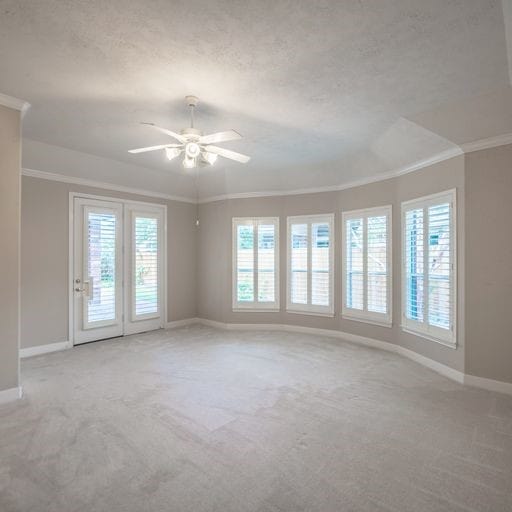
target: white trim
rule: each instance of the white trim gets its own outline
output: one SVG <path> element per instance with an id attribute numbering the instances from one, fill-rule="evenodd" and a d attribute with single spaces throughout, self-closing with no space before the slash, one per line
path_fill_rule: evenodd
<path id="1" fill-rule="evenodd" d="M 207 319 L 197 318 L 197 323 L 207 326 L 227 330 L 265 331 L 296 332 L 314 335 L 331 337 L 350 342 L 394 353 L 407 358 L 460 384 L 471 386 L 512 395 L 512 383 L 493 380 L 469 375 L 399 345 L 384 341 L 335 330 L 305 327 L 296 325 L 278 324 L 237 324 L 225 323 Z"/>
<path id="2" fill-rule="evenodd" d="M 278 190 L 229 193 L 197 199 L 189 197 L 177 196 L 97 181 L 38 170 L 23 168 L 22 175 L 37 178 L 110 190 L 195 204 L 202 204 L 233 199 L 257 198 L 266 197 L 298 195 L 325 192 L 340 191 L 386 180 L 420 170 L 430 166 L 470 152 L 506 145 L 512 143 L 512 133 L 481 139 L 460 145 L 436 154 L 431 157 L 420 160 L 408 165 L 372 176 L 351 181 L 343 184 L 288 190 Z M 0 95 L 0 104 L 2 104 L 2 95 Z"/>
<path id="3" fill-rule="evenodd" d="M 84 178 L 73 177 L 49 172 L 23 168 L 22 171 L 22 175 L 25 176 L 54 181 L 108 190 L 132 194 L 188 203 L 196 204 L 196 199 L 181 196 L 177 196 L 151 191 L 130 187 L 91 180 Z"/>
<path id="4" fill-rule="evenodd" d="M 507 394 L 512 395 L 512 383 L 485 378 L 467 374 L 464 374 L 464 384 L 484 389 L 491 391 L 503 393 Z"/>
<path id="5" fill-rule="evenodd" d="M 22 387 L 21 386 L 2 390 L 0 392 L 0 405 L 8 403 L 19 399 L 22 398 Z"/>
<path id="6" fill-rule="evenodd" d="M 467 143 L 464 143 L 460 145 L 461 148 L 464 153 L 468 153 L 485 149 L 488 149 L 505 145 L 512 144 L 512 133 L 508 133 L 488 138 L 482 139 Z"/>
<path id="7" fill-rule="evenodd" d="M 20 358 L 26 358 L 43 354 L 69 349 L 73 347 L 73 344 L 69 341 L 65 341 L 61 342 L 58 342 L 42 345 L 30 347 L 20 349 Z"/>
<path id="8" fill-rule="evenodd" d="M 342 318 L 388 327 L 392 327 L 393 309 L 392 299 L 393 295 L 393 257 L 392 253 L 393 239 L 393 208 L 391 204 L 382 206 L 348 211 L 342 211 L 341 242 L 342 266 L 342 305 L 341 312 Z M 385 216 L 386 222 L 386 313 L 381 313 L 368 311 L 368 230 L 368 217 Z M 347 276 L 347 260 L 348 256 L 346 222 L 352 219 L 361 220 L 363 224 L 363 268 L 362 273 L 363 301 L 363 310 L 347 307 L 347 296 L 346 292 Z"/>
<path id="9" fill-rule="evenodd" d="M 124 237 L 123 241 L 124 263 L 124 302 L 125 306 L 124 333 L 126 335 L 163 328 L 167 320 L 167 205 L 149 203 L 143 204 L 127 201 L 124 205 Z M 157 313 L 146 315 L 136 315 L 134 296 L 135 289 L 133 278 L 135 267 L 134 253 L 135 227 L 134 219 L 138 216 L 153 218 L 157 220 L 157 231 L 158 249 L 157 253 L 158 301 Z"/>
<path id="10" fill-rule="evenodd" d="M 201 323 L 200 319 L 195 317 L 193 318 L 189 318 L 180 320 L 170 321 L 165 323 L 165 329 L 173 329 L 191 325 L 196 325 Z"/>
<path id="11" fill-rule="evenodd" d="M 30 106 L 30 103 L 20 99 L 7 95 L 0 93 L 0 105 L 16 110 L 21 111 L 21 117 L 23 117 Z"/>
<path id="12" fill-rule="evenodd" d="M 267 331 L 295 332 L 314 335 L 331 337 L 358 344 L 398 354 L 414 361 L 428 368 L 461 384 L 465 381 L 463 373 L 448 366 L 421 355 L 402 346 L 376 339 L 336 330 L 306 327 L 297 325 L 279 324 L 236 324 L 224 323 L 212 320 L 198 318 L 198 322 L 204 325 L 221 329 L 230 330 Z"/>
<path id="13" fill-rule="evenodd" d="M 223 200 L 280 196 L 298 195 L 324 192 L 339 191 L 386 180 L 395 177 L 410 173 L 449 159 L 463 154 L 463 152 L 458 146 L 441 152 L 433 156 L 387 172 L 378 173 L 378 175 L 359 179 L 344 184 L 289 190 L 281 190 L 225 194 L 203 198 L 198 200 L 199 204 L 214 202 Z"/>
<path id="14" fill-rule="evenodd" d="M 328 214 L 298 215 L 287 217 L 286 248 L 287 246 L 286 259 L 287 272 L 286 295 L 286 312 L 298 314 L 305 314 L 334 317 L 335 313 L 334 298 L 334 285 L 336 273 L 335 266 L 335 213 Z M 327 223 L 329 228 L 329 306 L 312 305 L 312 225 L 315 223 Z M 292 233 L 291 228 L 293 224 L 307 224 L 307 268 L 306 272 L 307 286 L 307 304 L 293 303 L 291 299 L 292 270 L 291 266 L 292 250 Z"/>
<path id="15" fill-rule="evenodd" d="M 43 171 L 25 168 L 22 169 L 22 175 L 37 178 L 110 190 L 195 204 L 202 204 L 233 199 L 257 198 L 266 197 L 298 195 L 325 192 L 340 191 L 386 180 L 407 174 L 473 151 L 506 145 L 512 143 L 512 133 L 465 143 L 436 154 L 431 157 L 420 160 L 408 165 L 372 176 L 359 179 L 343 184 L 288 190 L 278 190 L 229 193 L 197 199 L 189 197 L 178 196 L 102 182 Z M 2 103 L 0 94 L 0 104 Z"/>
<path id="16" fill-rule="evenodd" d="M 376 319 L 372 318 L 360 317 L 350 315 L 346 313 L 342 313 L 342 319 L 352 321 L 359 322 L 367 324 L 375 325 L 381 327 L 391 328 L 393 324 L 391 320 L 389 321 L 380 321 Z"/>
<path id="17" fill-rule="evenodd" d="M 280 277 L 279 273 L 280 265 L 280 217 L 233 217 L 232 220 L 232 284 L 231 288 L 232 298 L 232 309 L 234 312 L 251 311 L 257 311 L 278 312 L 280 309 Z M 264 302 L 258 301 L 259 264 L 258 234 L 260 225 L 274 225 L 274 301 L 270 302 Z M 238 226 L 253 226 L 253 262 L 254 300 L 250 302 L 241 302 L 237 300 L 238 271 Z"/>

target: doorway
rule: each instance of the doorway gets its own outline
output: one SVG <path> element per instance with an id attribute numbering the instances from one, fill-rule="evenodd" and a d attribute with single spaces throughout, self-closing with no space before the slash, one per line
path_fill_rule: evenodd
<path id="1" fill-rule="evenodd" d="M 71 287 L 70 312 L 70 335 L 74 345 L 162 328 L 166 319 L 165 281 L 166 253 L 165 229 L 166 209 L 164 205 L 119 200 L 85 195 L 70 194 L 70 212 L 73 218 L 70 223 Z"/>

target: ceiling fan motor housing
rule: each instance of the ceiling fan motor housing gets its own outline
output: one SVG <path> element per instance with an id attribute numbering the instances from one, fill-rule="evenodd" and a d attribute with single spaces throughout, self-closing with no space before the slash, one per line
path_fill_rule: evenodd
<path id="1" fill-rule="evenodd" d="M 192 140 L 197 140 L 203 135 L 202 131 L 198 130 L 199 129 L 188 127 L 190 128 L 185 128 L 181 130 L 181 135 L 185 136 L 189 140 L 194 141 Z"/>

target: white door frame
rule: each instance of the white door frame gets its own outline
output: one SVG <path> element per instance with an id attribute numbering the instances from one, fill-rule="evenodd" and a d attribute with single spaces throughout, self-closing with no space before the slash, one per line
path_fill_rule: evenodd
<path id="1" fill-rule="evenodd" d="M 162 259 L 163 263 L 162 274 L 162 306 L 163 310 L 162 321 L 162 327 L 165 327 L 168 321 L 168 317 L 167 304 L 168 300 L 167 289 L 167 205 L 159 203 L 146 202 L 119 198 L 119 197 L 106 196 L 76 192 L 69 192 L 69 213 L 68 218 L 69 222 L 68 237 L 68 339 L 71 345 L 74 346 L 74 272 L 74 208 L 75 198 L 80 198 L 114 202 L 123 205 L 123 218 L 126 205 L 132 205 L 144 207 L 159 208 L 163 211 L 163 226 L 162 233 L 163 237 L 162 250 Z M 125 265 L 124 248 L 123 242 L 123 266 Z M 123 227 L 123 237 L 124 235 L 124 225 Z"/>

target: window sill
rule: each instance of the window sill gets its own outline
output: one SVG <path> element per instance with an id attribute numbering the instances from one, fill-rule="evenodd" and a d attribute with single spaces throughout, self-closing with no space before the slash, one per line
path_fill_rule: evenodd
<path id="1" fill-rule="evenodd" d="M 351 314 L 342 313 L 342 319 L 359 322 L 373 325 L 381 327 L 390 328 L 392 327 L 392 322 L 383 320 L 382 321 L 370 318 L 366 318 L 354 316 L 350 315 Z"/>
<path id="2" fill-rule="evenodd" d="M 401 328 L 402 331 L 426 340 L 435 342 L 444 346 L 451 349 L 456 350 L 457 348 L 457 343 L 441 339 L 425 333 L 411 329 L 402 325 Z"/>
<path id="3" fill-rule="evenodd" d="M 300 310 L 286 309 L 286 313 L 301 315 L 328 317 L 332 318 L 335 316 L 334 313 L 328 312 L 320 312 L 304 310 Z"/>
<path id="4" fill-rule="evenodd" d="M 268 308 L 246 307 L 233 307 L 231 312 L 242 313 L 240 312 L 262 313 L 278 313 L 280 312 L 280 308 L 276 307 L 277 308 Z"/>

